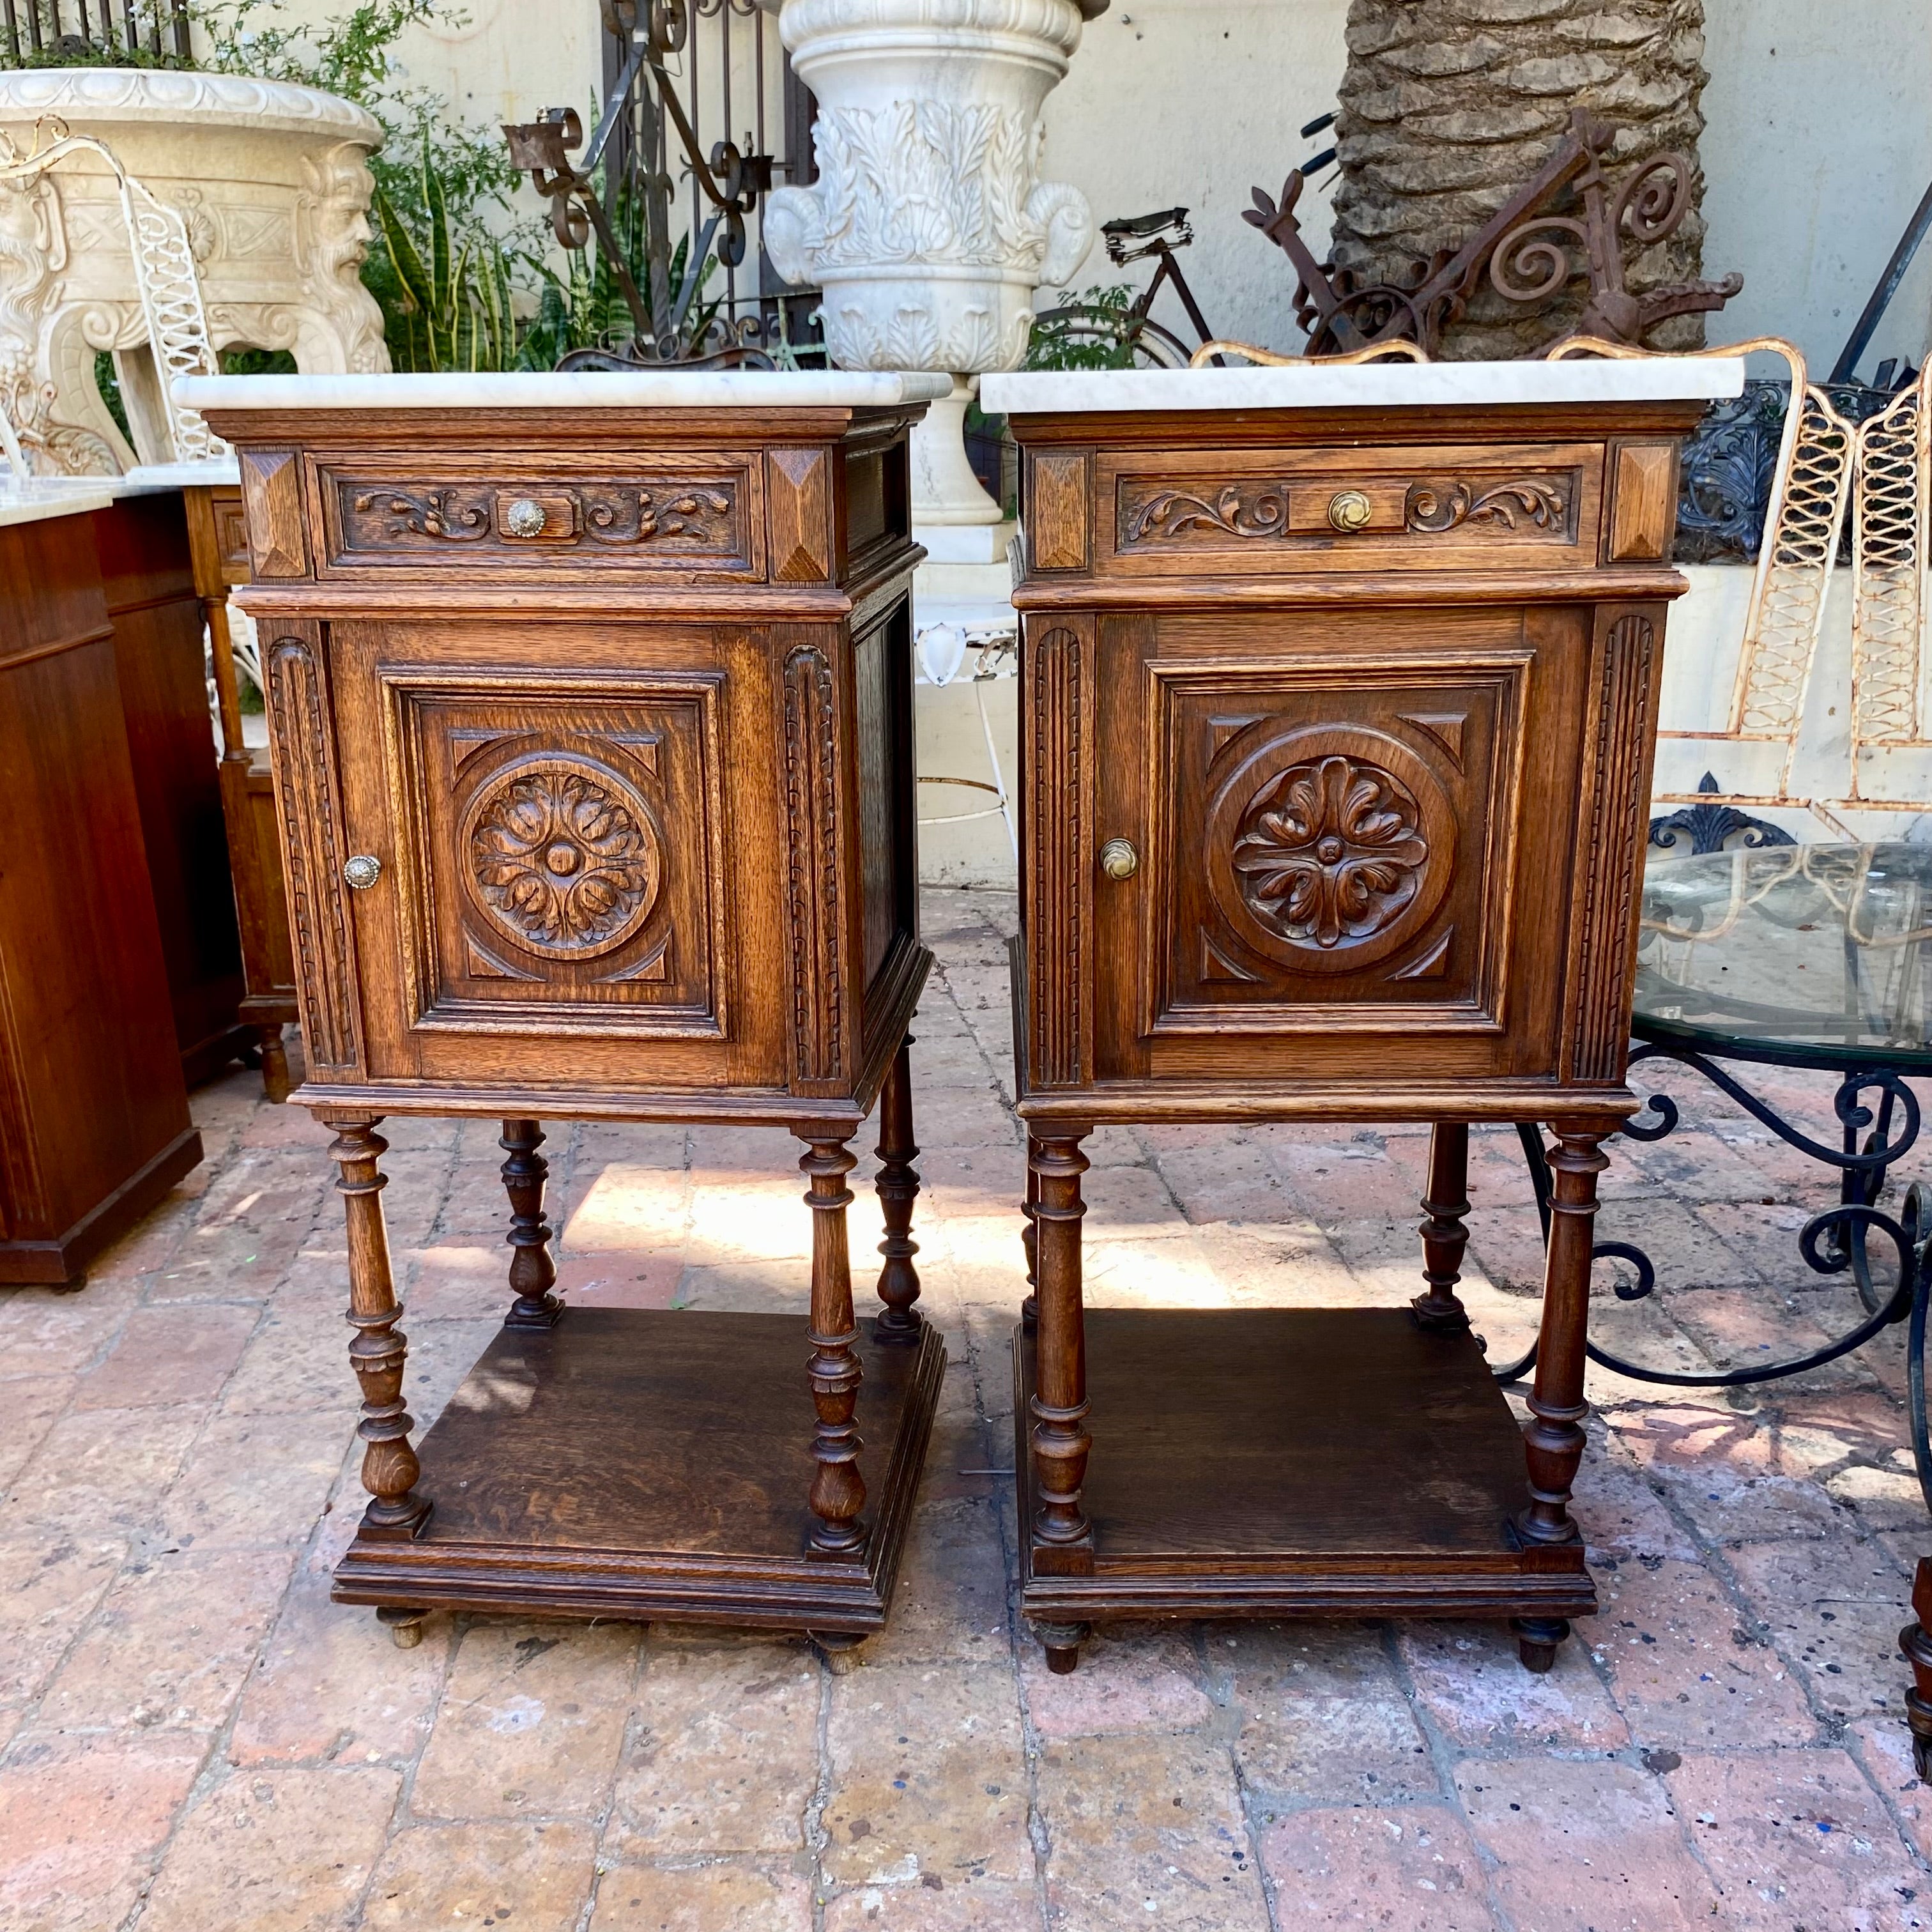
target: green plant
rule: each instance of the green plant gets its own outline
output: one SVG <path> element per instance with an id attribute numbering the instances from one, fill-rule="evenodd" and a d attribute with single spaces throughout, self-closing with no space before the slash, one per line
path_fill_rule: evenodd
<path id="1" fill-rule="evenodd" d="M 516 358 L 516 332 L 506 253 L 494 235 L 479 224 L 458 244 L 454 237 L 446 190 L 425 130 L 422 138 L 420 184 L 423 215 L 415 225 L 383 182 L 375 188 L 372 206 L 397 292 L 386 314 L 386 330 L 393 365 L 402 371 L 502 370 L 513 366 Z"/>
<path id="2" fill-rule="evenodd" d="M 1066 370 L 1132 367 L 1137 324 L 1132 312 L 1137 292 L 1130 285 L 1090 287 L 1078 298 L 1070 290 L 1060 291 L 1060 308 L 1035 321 L 1023 368 L 1030 370 Z"/>
<path id="3" fill-rule="evenodd" d="M 523 339 L 518 367 L 536 370 L 550 370 L 565 355 L 579 348 L 613 346 L 634 334 L 634 320 L 616 275 L 602 250 L 593 244 L 584 250 L 569 252 L 561 278 L 543 261 L 526 254 L 521 259 L 538 278 L 538 310 Z M 648 244 L 642 199 L 626 190 L 608 218 L 634 286 L 650 301 Z M 680 332 L 686 341 L 702 340 L 720 311 L 722 302 L 705 293 L 719 268 L 715 254 L 708 250 L 698 272 Z M 674 304 L 686 286 L 691 238 L 681 236 L 670 253 L 668 278 Z"/>
<path id="4" fill-rule="evenodd" d="M 384 128 L 384 144 L 369 160 L 375 184 L 371 216 L 379 238 L 364 266 L 362 279 L 382 309 L 392 362 L 400 370 L 503 369 L 516 361 L 512 268 L 536 218 L 519 220 L 508 198 L 518 179 L 497 130 L 470 128 L 454 120 L 442 97 L 400 79 L 393 50 L 406 29 L 418 24 L 466 25 L 466 16 L 440 0 L 364 0 L 320 29 L 286 24 L 283 0 L 219 0 L 196 14 L 208 44 L 208 68 L 319 87 L 364 106 Z"/>

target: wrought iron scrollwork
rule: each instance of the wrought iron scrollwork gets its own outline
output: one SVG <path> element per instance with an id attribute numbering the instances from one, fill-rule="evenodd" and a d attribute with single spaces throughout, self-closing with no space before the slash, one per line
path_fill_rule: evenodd
<path id="1" fill-rule="evenodd" d="M 1590 1360 L 1637 1382 L 1671 1388 L 1744 1388 L 1803 1373 L 1853 1354 L 1888 1328 L 1906 1322 L 1910 1429 L 1922 1490 L 1932 1510 L 1932 1438 L 1928 1436 L 1924 1385 L 1928 1304 L 1932 1296 L 1932 1190 L 1915 1181 L 1894 1216 L 1876 1205 L 1889 1171 L 1916 1145 L 1922 1122 L 1918 1098 L 1896 1070 L 1878 1064 L 1845 1072 L 1832 1104 L 1843 1131 L 1843 1145 L 1830 1148 L 1795 1126 L 1706 1056 L 1682 1046 L 1651 1042 L 1635 1049 L 1630 1064 L 1662 1058 L 1695 1070 L 1792 1147 L 1841 1172 L 1841 1200 L 1810 1216 L 1798 1234 L 1798 1253 L 1814 1276 L 1851 1276 L 1865 1314 L 1850 1330 L 1816 1350 L 1775 1362 L 1700 1373 L 1659 1370 L 1628 1360 L 1592 1339 L 1585 1344 Z M 1635 1280 L 1615 1282 L 1612 1292 L 1625 1303 L 1645 1300 L 1658 1286 L 1654 1263 L 1637 1244 L 1608 1240 L 1594 1245 L 1592 1258 L 1621 1261 L 1635 1271 Z M 1525 1123 L 1518 1126 L 1546 1240 L 1550 1220 L 1550 1179 L 1539 1129 Z M 1648 1121 L 1634 1117 L 1622 1130 L 1629 1138 L 1661 1141 L 1680 1124 L 1680 1108 L 1666 1094 L 1648 1096 Z M 1535 1366 L 1534 1343 L 1520 1358 L 1492 1370 L 1499 1384 L 1518 1381 Z M 1890 1244 L 1896 1261 L 1896 1278 L 1887 1286 L 1872 1266 L 1873 1241 Z"/>

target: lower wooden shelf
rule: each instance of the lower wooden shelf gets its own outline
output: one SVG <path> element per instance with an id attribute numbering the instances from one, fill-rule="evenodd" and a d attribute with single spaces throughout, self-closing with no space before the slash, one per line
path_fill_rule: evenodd
<path id="1" fill-rule="evenodd" d="M 1089 1310 L 1084 1318 L 1090 1452 L 1082 1498 L 1092 1530 L 1092 1550 L 1034 1548 L 1034 1490 L 1027 1421 L 1034 1386 L 1034 1338 L 1022 1328 L 1015 1332 L 1016 1414 L 1024 1614 L 1064 1623 L 1138 1617 L 1458 1616 L 1555 1618 L 1593 1614 L 1597 1602 L 1581 1544 L 1522 1546 L 1509 1519 L 1528 1500 L 1522 1433 L 1470 1336 L 1425 1333 L 1404 1310 Z"/>
<path id="2" fill-rule="evenodd" d="M 946 1360 L 944 1344 L 928 1324 L 915 1342 L 880 1342 L 872 1318 L 860 1321 L 862 1378 L 856 1410 L 870 1535 L 862 1555 L 842 1560 L 808 1553 L 812 1412 L 805 1321 L 795 1316 L 572 1309 L 550 1330 L 503 1330 L 491 1342 L 420 1445 L 418 1493 L 432 1501 L 433 1512 L 414 1537 L 388 1538 L 362 1529 L 336 1570 L 332 1594 L 338 1602 L 743 1624 L 856 1634 L 882 1628 L 902 1552 Z"/>

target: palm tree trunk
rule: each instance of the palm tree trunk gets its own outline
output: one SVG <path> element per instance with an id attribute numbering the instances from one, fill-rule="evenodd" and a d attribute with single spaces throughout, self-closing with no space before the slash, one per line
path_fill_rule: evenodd
<path id="1" fill-rule="evenodd" d="M 1351 0 L 1337 132 L 1342 178 L 1334 201 L 1334 261 L 1369 281 L 1400 279 L 1414 262 L 1459 245 L 1534 172 L 1563 137 L 1573 106 L 1586 106 L 1618 130 L 1615 163 L 1673 148 L 1696 162 L 1702 115 L 1704 0 Z M 1547 341 L 1573 323 L 1585 300 L 1585 282 L 1531 312 L 1503 302 L 1484 280 L 1464 317 L 1447 332 L 1444 353 L 1460 359 L 1516 356 Z M 1701 172 L 1694 173 L 1691 208 L 1676 232 L 1625 264 L 1632 292 L 1700 275 L 1703 230 Z M 1660 324 L 1652 346 L 1685 349 L 1702 343 L 1703 317 L 1695 314 Z"/>

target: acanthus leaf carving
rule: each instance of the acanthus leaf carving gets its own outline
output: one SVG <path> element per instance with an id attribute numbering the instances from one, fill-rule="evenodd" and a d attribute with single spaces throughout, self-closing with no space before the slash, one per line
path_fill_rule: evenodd
<path id="1" fill-rule="evenodd" d="M 358 1018 L 360 997 L 340 877 L 343 855 L 330 734 L 318 663 L 309 644 L 297 637 L 278 638 L 266 654 L 267 699 L 274 749 L 273 764 L 278 806 L 284 832 L 283 847 L 292 936 L 298 958 L 304 1032 L 311 1063 L 317 1070 L 355 1070 L 362 1059 Z"/>
<path id="2" fill-rule="evenodd" d="M 1514 531 L 1520 518 L 1537 530 L 1562 532 L 1568 529 L 1570 496 L 1564 484 L 1551 478 L 1522 478 L 1484 485 L 1462 482 L 1418 482 L 1410 486 L 1405 502 L 1405 524 L 1408 530 L 1427 534 L 1442 534 L 1467 524 L 1487 525 Z"/>
<path id="3" fill-rule="evenodd" d="M 1211 498 L 1173 489 L 1161 490 L 1134 508 L 1128 518 L 1125 540 L 1129 544 L 1177 537 L 1194 530 L 1214 530 L 1240 538 L 1270 538 L 1285 534 L 1288 526 L 1288 499 L 1285 484 L 1268 482 L 1245 487 L 1230 483 Z"/>
<path id="4" fill-rule="evenodd" d="M 796 1078 L 804 1082 L 834 1081 L 842 1073 L 844 1053 L 842 914 L 838 868 L 838 754 L 836 694 L 831 667 L 822 650 L 802 645 L 788 653 L 783 676 L 783 727 L 788 844 L 787 883 L 791 954 L 794 1064 Z"/>
<path id="5" fill-rule="evenodd" d="M 1632 612 L 1615 620 L 1604 634 L 1598 689 L 1590 794 L 1579 829 L 1580 848 L 1587 851 L 1580 917 L 1576 922 L 1576 972 L 1571 1076 L 1580 1080 L 1613 1081 L 1622 1076 L 1628 1049 L 1636 892 L 1641 874 L 1648 805 L 1645 754 L 1655 727 L 1652 710 L 1657 632 L 1648 617 Z"/>

